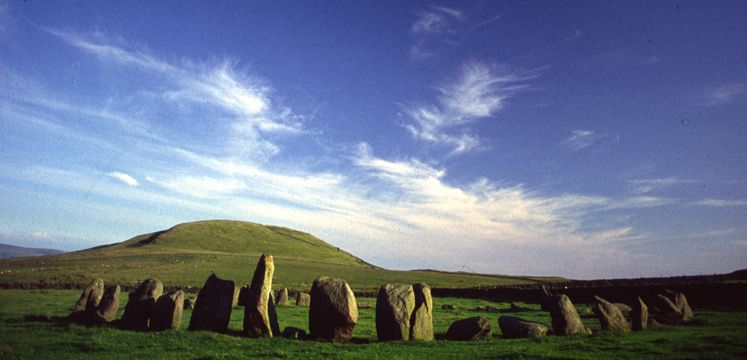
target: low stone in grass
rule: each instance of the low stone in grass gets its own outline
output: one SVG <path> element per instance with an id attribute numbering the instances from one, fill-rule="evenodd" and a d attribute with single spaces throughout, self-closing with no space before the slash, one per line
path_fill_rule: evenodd
<path id="1" fill-rule="evenodd" d="M 124 328 L 135 330 L 146 330 L 152 309 L 157 299 L 162 295 L 163 289 L 163 284 L 157 279 L 152 278 L 146 280 L 134 291 L 129 294 L 129 299 L 122 316 L 121 323 Z"/>
<path id="2" fill-rule="evenodd" d="M 369 302 L 359 302 L 357 303 L 358 309 L 369 309 L 373 308 L 373 305 Z"/>
<path id="3" fill-rule="evenodd" d="M 352 333 L 358 319 L 358 311 L 354 294 L 346 282 L 339 279 L 321 277 L 314 281 L 310 295 L 311 299 L 309 313 L 309 325 L 310 335 L 315 338 L 322 339 L 338 343 L 347 343 L 352 337 Z"/>
<path id="4" fill-rule="evenodd" d="M 284 288 L 278 292 L 278 294 L 276 304 L 276 305 L 283 306 L 287 306 L 289 305 L 288 294 L 288 289 Z"/>
<path id="5" fill-rule="evenodd" d="M 488 338 L 492 336 L 492 327 L 487 317 L 481 316 L 456 321 L 451 324 L 445 335 L 447 340 L 468 341 L 473 341 Z"/>
<path id="6" fill-rule="evenodd" d="M 306 337 L 306 332 L 303 330 L 299 328 L 293 327 L 286 327 L 280 335 L 286 338 L 298 338 L 302 339 Z"/>
<path id="7" fill-rule="evenodd" d="M 648 308 L 639 296 L 631 311 L 632 330 L 636 331 L 645 330 L 648 325 Z"/>
<path id="8" fill-rule="evenodd" d="M 381 287 L 377 297 L 376 314 L 375 320 L 377 333 L 379 341 L 408 340 L 410 335 L 410 317 L 415 307 L 415 296 L 412 286 L 401 284 L 386 284 Z"/>
<path id="9" fill-rule="evenodd" d="M 227 330 L 231 315 L 232 307 L 232 302 L 235 286 L 233 281 L 220 279 L 214 274 L 212 274 L 201 289 L 197 298 L 188 329 L 191 330 L 206 330 L 218 332 L 224 332 Z"/>
<path id="10" fill-rule="evenodd" d="M 410 340 L 416 340 L 429 341 L 434 339 L 433 330 L 433 321 L 432 310 L 433 306 L 432 302 L 431 289 L 427 284 L 419 283 L 412 286 L 415 294 L 415 308 L 410 319 L 411 324 L 410 329 Z"/>
<path id="11" fill-rule="evenodd" d="M 602 331 L 621 331 L 626 332 L 631 330 L 621 311 L 618 307 L 598 296 L 594 296 L 594 308 L 599 320 Z"/>
<path id="12" fill-rule="evenodd" d="M 589 333 L 582 323 L 577 311 L 570 300 L 565 294 L 552 296 L 549 302 L 550 307 L 549 308 L 552 321 L 552 327 L 555 334 L 560 336 L 569 335 L 577 333 L 582 333 L 587 334 Z"/>
<path id="13" fill-rule="evenodd" d="M 441 308 L 445 310 L 458 310 L 458 307 L 456 305 L 450 304 L 443 304 Z"/>
<path id="14" fill-rule="evenodd" d="M 523 319 L 518 317 L 510 316 L 502 316 L 498 318 L 498 323 L 504 338 L 520 338 L 537 337 L 546 335 L 549 330 L 548 326 L 544 324 Z"/>
<path id="15" fill-rule="evenodd" d="M 91 304 L 92 308 L 98 306 L 98 302 L 103 294 L 104 290 L 104 283 L 103 279 L 99 278 L 94 278 L 84 289 L 81 295 L 75 305 L 71 316 L 75 317 L 82 318 L 86 311 L 91 293 L 95 293 L 94 294 L 93 298 L 95 303 Z"/>
<path id="16" fill-rule="evenodd" d="M 311 299 L 309 294 L 307 293 L 299 292 L 298 291 L 297 296 L 296 306 L 303 306 L 307 307 L 310 306 L 310 301 Z"/>
<path id="17" fill-rule="evenodd" d="M 149 326 L 150 330 L 159 331 L 174 329 L 178 329 L 181 325 L 184 300 L 184 293 L 181 289 L 177 291 L 160 296 L 153 308 L 151 314 Z"/>

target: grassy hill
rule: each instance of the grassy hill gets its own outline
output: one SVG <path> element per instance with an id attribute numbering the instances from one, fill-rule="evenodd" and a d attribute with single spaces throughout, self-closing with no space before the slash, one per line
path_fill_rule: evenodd
<path id="1" fill-rule="evenodd" d="M 307 291 L 314 279 L 323 275 L 345 279 L 354 290 L 363 291 L 377 290 L 384 283 L 410 283 L 425 282 L 432 286 L 454 286 L 463 287 L 531 283 L 541 281 L 559 281 L 564 279 L 519 277 L 463 273 L 453 273 L 427 270 L 411 271 L 394 271 L 378 268 L 309 234 L 286 228 L 235 221 L 216 220 L 181 224 L 166 230 L 138 236 L 123 242 L 71 253 L 49 256 L 0 260 L 0 282 L 25 283 L 86 283 L 95 277 L 102 277 L 107 284 L 137 284 L 148 278 L 156 277 L 167 286 L 201 286 L 212 271 L 221 278 L 234 280 L 239 286 L 250 283 L 259 256 L 264 253 L 273 255 L 275 262 L 275 277 L 273 284 L 275 288 L 283 287 Z"/>

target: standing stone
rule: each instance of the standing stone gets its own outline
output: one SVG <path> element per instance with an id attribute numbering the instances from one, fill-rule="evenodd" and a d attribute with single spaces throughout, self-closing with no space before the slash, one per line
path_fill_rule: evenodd
<path id="1" fill-rule="evenodd" d="M 549 311 L 550 309 L 551 300 L 553 296 L 549 289 L 548 288 L 545 284 L 541 284 L 539 285 L 540 293 L 540 310 L 543 311 Z"/>
<path id="2" fill-rule="evenodd" d="M 93 297 L 95 304 L 91 304 L 92 308 L 98 306 L 98 302 L 103 294 L 104 290 L 104 283 L 103 279 L 99 278 L 94 278 L 91 283 L 84 288 L 83 292 L 74 306 L 72 316 L 82 317 L 85 312 L 88 305 L 89 299 L 91 297 L 91 293 L 95 293 Z"/>
<path id="3" fill-rule="evenodd" d="M 657 297 L 659 301 L 658 303 L 659 307 L 658 308 L 659 312 L 655 319 L 660 323 L 670 325 L 676 325 L 680 324 L 684 321 L 685 315 L 669 298 L 663 295 L 659 294 Z"/>
<path id="4" fill-rule="evenodd" d="M 149 326 L 151 330 L 160 331 L 179 328 L 181 324 L 184 300 L 184 292 L 181 290 L 163 295 L 156 302 L 151 313 L 150 322 Z"/>
<path id="5" fill-rule="evenodd" d="M 237 307 L 235 306 L 239 305 L 240 293 L 241 288 L 235 287 L 233 296 L 232 301 L 232 307 Z"/>
<path id="6" fill-rule="evenodd" d="M 119 297 L 121 289 L 119 285 L 111 286 L 106 288 L 100 302 L 99 303 L 91 317 L 92 322 L 96 323 L 109 322 L 113 321 L 119 309 Z"/>
<path id="7" fill-rule="evenodd" d="M 159 280 L 152 278 L 144 281 L 135 291 L 130 293 L 128 302 L 121 320 L 123 327 L 128 329 L 139 330 L 147 328 L 152 308 L 157 300 L 161 295 L 163 291 L 163 285 Z"/>
<path id="8" fill-rule="evenodd" d="M 624 317 L 627 317 L 631 315 L 632 309 L 631 307 L 625 304 L 621 303 L 613 303 L 612 305 L 616 306 L 621 312 Z"/>
<path id="9" fill-rule="evenodd" d="M 413 290 L 415 294 L 415 309 L 410 319 L 410 340 L 420 340 L 429 341 L 434 339 L 433 331 L 432 314 L 433 305 L 432 302 L 431 290 L 429 286 L 421 283 L 413 285 Z"/>
<path id="10" fill-rule="evenodd" d="M 582 323 L 577 311 L 567 296 L 563 294 L 552 296 L 549 302 L 552 325 L 555 335 L 570 335 L 576 333 L 588 333 Z"/>
<path id="11" fill-rule="evenodd" d="M 492 327 L 487 318 L 488 317 L 480 316 L 456 321 L 452 323 L 446 333 L 446 339 L 450 340 L 467 341 L 478 340 L 488 338 L 492 336 Z"/>
<path id="12" fill-rule="evenodd" d="M 289 305 L 288 296 L 288 291 L 285 287 L 279 291 L 277 299 L 276 305 L 284 306 L 288 306 Z"/>
<path id="13" fill-rule="evenodd" d="M 310 293 L 309 328 L 311 337 L 323 339 L 337 343 L 346 343 L 351 339 L 353 331 L 358 319 L 358 312 L 354 294 L 346 282 L 339 279 L 322 277 L 315 280 Z"/>
<path id="14" fill-rule="evenodd" d="M 231 315 L 232 307 L 232 302 L 235 286 L 233 281 L 220 279 L 213 273 L 206 281 L 198 295 L 189 325 L 188 330 L 206 330 L 218 332 L 224 332 L 227 330 Z"/>
<path id="15" fill-rule="evenodd" d="M 410 318 L 415 308 L 415 296 L 412 286 L 400 284 L 388 284 L 381 287 L 377 297 L 376 314 L 375 320 L 378 339 L 379 341 L 408 340 L 410 335 Z"/>
<path id="16" fill-rule="evenodd" d="M 639 296 L 637 301 L 634 305 L 631 311 L 632 325 L 632 330 L 636 331 L 645 330 L 648 324 L 648 309 L 646 305 Z"/>
<path id="17" fill-rule="evenodd" d="M 238 306 L 245 306 L 246 302 L 248 301 L 249 291 L 249 285 L 245 285 L 239 289 L 239 293 L 237 301 L 238 302 Z"/>
<path id="18" fill-rule="evenodd" d="M 594 307 L 603 331 L 624 331 L 622 332 L 630 331 L 630 328 L 621 311 L 617 306 L 595 295 L 594 298 L 595 302 Z"/>
<path id="19" fill-rule="evenodd" d="M 196 302 L 197 297 L 196 296 L 192 296 L 190 297 L 185 299 L 183 305 L 183 309 L 186 310 L 193 310 Z"/>
<path id="20" fill-rule="evenodd" d="M 274 270 L 273 256 L 263 254 L 260 258 L 253 277 L 245 305 L 245 313 L 243 325 L 245 334 L 250 337 L 254 338 L 264 336 L 273 337 L 273 333 L 268 310 L 271 299 L 272 289 L 271 289 Z M 278 335 L 279 331 L 274 334 Z"/>
<path id="21" fill-rule="evenodd" d="M 525 320 L 521 318 L 512 316 L 502 316 L 498 318 L 498 323 L 504 338 L 512 339 L 517 338 L 537 337 L 546 335 L 549 330 L 549 327 L 543 324 L 536 322 Z"/>
<path id="22" fill-rule="evenodd" d="M 686 321 L 694 316 L 693 312 L 688 303 L 684 294 L 680 292 L 676 294 L 674 300 L 674 304 L 680 311 L 683 315 L 683 321 Z"/>
<path id="23" fill-rule="evenodd" d="M 299 292 L 297 296 L 296 306 L 310 306 L 310 294 Z"/>

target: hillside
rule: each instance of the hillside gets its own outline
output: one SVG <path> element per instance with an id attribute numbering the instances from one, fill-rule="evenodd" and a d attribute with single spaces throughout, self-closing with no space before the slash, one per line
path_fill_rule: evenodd
<path id="1" fill-rule="evenodd" d="M 0 244 L 0 259 L 6 259 L 20 257 L 43 256 L 59 254 L 65 253 L 63 251 L 50 249 L 30 248 L 10 245 L 4 244 Z"/>
<path id="2" fill-rule="evenodd" d="M 102 277 L 106 283 L 137 284 L 150 277 L 156 277 L 168 286 L 201 286 L 212 271 L 221 278 L 233 280 L 240 285 L 249 284 L 260 255 L 264 253 L 273 255 L 275 262 L 274 286 L 308 291 L 313 280 L 323 275 L 345 279 L 356 290 L 367 291 L 374 290 L 386 283 L 411 283 L 424 282 L 434 286 L 454 286 L 461 287 L 535 283 L 539 281 L 559 281 L 564 279 L 520 277 L 422 270 L 416 271 L 394 271 L 378 268 L 309 234 L 286 228 L 236 221 L 216 220 L 180 224 L 166 230 L 140 235 L 123 242 L 71 253 L 49 256 L 0 260 L 0 283 L 84 284 L 94 277 Z"/>

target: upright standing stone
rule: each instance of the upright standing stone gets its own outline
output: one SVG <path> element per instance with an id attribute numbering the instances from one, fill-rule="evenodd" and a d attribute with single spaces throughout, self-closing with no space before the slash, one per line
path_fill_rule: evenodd
<path id="1" fill-rule="evenodd" d="M 680 292 L 675 294 L 674 300 L 674 304 L 680 311 L 683 315 L 683 321 L 686 321 L 694 316 L 693 312 L 688 303 L 684 294 Z"/>
<path id="2" fill-rule="evenodd" d="M 93 307 L 98 306 L 98 302 L 103 294 L 104 290 L 104 280 L 100 278 L 96 278 L 91 281 L 91 283 L 84 288 L 83 292 L 74 306 L 72 316 L 82 317 L 85 312 L 88 305 L 89 299 L 91 297 L 91 293 L 94 293 L 93 299 L 99 299 L 92 305 Z"/>
<path id="3" fill-rule="evenodd" d="M 433 331 L 432 312 L 433 306 L 431 292 L 431 288 L 426 284 L 421 283 L 413 285 L 413 289 L 415 296 L 415 308 L 410 320 L 410 340 L 420 340 L 429 341 L 434 339 Z"/>
<path id="4" fill-rule="evenodd" d="M 648 308 L 639 296 L 637 299 L 638 300 L 634 305 L 631 311 L 632 325 L 632 330 L 637 331 L 644 330 L 647 328 L 648 320 Z"/>
<path id="5" fill-rule="evenodd" d="M 540 295 L 540 310 L 543 311 L 549 311 L 551 306 L 550 306 L 553 295 L 545 284 L 541 284 L 539 285 Z"/>
<path id="6" fill-rule="evenodd" d="M 96 323 L 107 322 L 113 321 L 119 309 L 119 296 L 121 290 L 119 284 L 114 286 L 110 286 L 106 288 L 100 302 L 99 303 L 91 317 L 91 320 Z"/>
<path id="7" fill-rule="evenodd" d="M 231 315 L 232 307 L 232 302 L 235 286 L 233 281 L 220 279 L 214 274 L 212 274 L 201 289 L 198 295 L 189 325 L 188 330 L 206 330 L 218 332 L 224 332 L 227 330 Z"/>
<path id="8" fill-rule="evenodd" d="M 658 302 L 659 307 L 658 308 L 659 312 L 656 320 L 661 323 L 669 325 L 676 325 L 680 324 L 684 321 L 685 315 L 669 298 L 663 295 L 659 294 L 657 297 L 659 301 Z"/>
<path id="9" fill-rule="evenodd" d="M 376 314 L 375 318 L 377 334 L 379 341 L 408 340 L 410 335 L 410 318 L 415 308 L 415 296 L 412 286 L 400 284 L 388 284 L 381 287 L 377 297 Z"/>
<path id="10" fill-rule="evenodd" d="M 245 334 L 250 337 L 256 338 L 262 336 L 273 337 L 273 330 L 268 310 L 271 302 L 272 284 L 272 279 L 274 272 L 274 264 L 272 256 L 263 254 L 260 258 L 259 262 L 255 270 L 246 301 L 245 305 L 245 313 L 243 325 Z"/>
<path id="11" fill-rule="evenodd" d="M 297 297 L 296 306 L 310 306 L 310 295 L 306 293 L 300 292 L 298 294 L 297 292 Z"/>
<path id="12" fill-rule="evenodd" d="M 239 293 L 237 301 L 237 305 L 242 307 L 245 306 L 246 302 L 248 301 L 249 293 L 249 289 L 250 289 L 249 285 L 245 285 L 239 289 Z"/>
<path id="13" fill-rule="evenodd" d="M 196 296 L 192 296 L 188 298 L 187 297 L 184 301 L 183 308 L 185 310 L 193 310 L 196 302 L 197 297 Z"/>
<path id="14" fill-rule="evenodd" d="M 184 301 L 184 292 L 181 290 L 163 295 L 156 302 L 151 313 L 150 322 L 149 326 L 151 330 L 158 331 L 173 329 L 178 329 L 181 325 Z"/>
<path id="15" fill-rule="evenodd" d="M 602 331 L 624 331 L 622 332 L 630 331 L 630 328 L 621 311 L 617 306 L 597 296 L 594 296 L 595 303 L 594 305 L 601 327 Z"/>
<path id="16" fill-rule="evenodd" d="M 152 278 L 144 281 L 135 291 L 130 293 L 128 302 L 121 320 L 123 327 L 135 330 L 141 330 L 147 328 L 152 308 L 157 300 L 161 295 L 163 291 L 163 285 L 159 280 Z"/>
<path id="17" fill-rule="evenodd" d="M 586 329 L 583 325 L 577 311 L 567 296 L 563 294 L 552 296 L 549 302 L 552 325 L 555 335 L 569 335 L 577 333 L 587 333 Z"/>
<path id="18" fill-rule="evenodd" d="M 492 335 L 492 326 L 487 318 L 488 317 L 480 316 L 456 321 L 451 324 L 445 335 L 448 340 L 467 341 L 479 340 L 491 337 Z"/>
<path id="19" fill-rule="evenodd" d="M 279 291 L 277 299 L 276 305 L 285 306 L 289 305 L 288 296 L 288 291 L 285 287 Z"/>
<path id="20" fill-rule="evenodd" d="M 312 337 L 323 339 L 337 343 L 346 343 L 351 339 L 353 331 L 358 319 L 358 312 L 355 298 L 353 292 L 344 280 L 322 277 L 314 281 L 310 295 L 311 299 L 309 313 L 309 330 Z"/>

